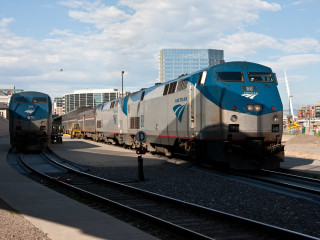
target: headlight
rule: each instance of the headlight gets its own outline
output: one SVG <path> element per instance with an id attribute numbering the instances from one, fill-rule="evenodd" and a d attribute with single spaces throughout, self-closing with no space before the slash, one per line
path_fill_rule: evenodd
<path id="1" fill-rule="evenodd" d="M 279 120 L 279 118 L 276 114 L 273 118 L 273 119 L 274 122 L 278 122 Z"/>
<path id="2" fill-rule="evenodd" d="M 259 105 L 254 105 L 254 111 L 256 112 L 260 112 L 261 110 L 261 106 Z"/>
<path id="3" fill-rule="evenodd" d="M 238 118 L 236 115 L 232 115 L 230 118 L 230 119 L 232 122 L 236 122 Z"/>
<path id="4" fill-rule="evenodd" d="M 247 110 L 249 111 L 253 111 L 253 105 L 247 105 Z"/>
<path id="5" fill-rule="evenodd" d="M 258 104 L 248 104 L 247 106 L 247 110 L 251 112 L 261 112 L 262 110 L 262 105 Z"/>

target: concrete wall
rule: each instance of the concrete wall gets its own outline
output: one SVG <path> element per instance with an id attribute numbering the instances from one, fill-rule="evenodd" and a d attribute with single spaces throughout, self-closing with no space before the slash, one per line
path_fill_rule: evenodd
<path id="1" fill-rule="evenodd" d="M 5 136 L 9 135 L 9 122 L 8 120 L 1 117 L 0 118 L 0 136 Z"/>

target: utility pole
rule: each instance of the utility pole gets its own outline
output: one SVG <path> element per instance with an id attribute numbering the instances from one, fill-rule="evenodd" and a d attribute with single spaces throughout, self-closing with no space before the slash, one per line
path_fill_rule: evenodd
<path id="1" fill-rule="evenodd" d="M 122 71 L 122 93 L 121 97 L 123 97 L 123 79 L 124 71 Z"/>

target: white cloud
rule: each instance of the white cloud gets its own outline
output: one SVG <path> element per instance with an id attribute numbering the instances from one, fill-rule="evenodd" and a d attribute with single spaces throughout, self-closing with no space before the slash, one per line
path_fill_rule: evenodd
<path id="1" fill-rule="evenodd" d="M 95 24 L 96 28 L 100 29 L 104 29 L 108 27 L 109 25 L 114 23 L 118 23 L 125 20 L 129 18 L 129 15 L 128 15 L 124 12 L 118 9 L 117 7 L 113 6 L 109 7 L 103 6 L 102 7 L 95 9 L 91 9 L 86 11 L 74 10 L 69 11 L 69 16 L 74 19 L 78 20 L 85 23 Z"/>
<path id="2" fill-rule="evenodd" d="M 297 39 L 292 39 L 282 40 L 283 43 L 281 48 L 286 52 L 293 53 L 306 53 L 311 51 L 318 52 L 320 51 L 320 46 L 319 41 L 313 38 L 301 38 Z"/>
<path id="3" fill-rule="evenodd" d="M 303 54 L 311 52 L 320 52 L 320 45 L 318 40 L 313 38 L 307 38 L 285 39 L 277 39 L 273 37 L 266 35 L 253 32 L 241 32 L 226 36 L 214 41 L 212 41 L 211 45 L 221 49 L 224 49 L 227 55 L 231 57 L 238 57 L 247 56 L 251 54 L 255 54 L 259 51 L 265 49 L 273 49 L 279 52 L 288 54 Z"/>
<path id="4" fill-rule="evenodd" d="M 319 64 L 320 62 L 320 54 L 295 54 L 293 55 L 281 56 L 276 59 L 273 61 L 267 61 L 262 64 L 264 64 L 271 67 L 274 71 L 283 71 L 283 69 L 289 70 L 290 69 L 294 69 L 303 68 L 309 65 L 315 64 Z"/>
<path id="5" fill-rule="evenodd" d="M 313 0 L 300 0 L 296 1 L 290 4 L 295 5 L 300 5 L 308 3 L 311 3 L 315 1 Z"/>
<path id="6" fill-rule="evenodd" d="M 250 54 L 254 54 L 258 51 L 262 49 L 270 48 L 277 49 L 281 47 L 281 45 L 275 38 L 265 35 L 252 32 L 241 32 L 243 33 L 238 33 L 230 35 L 226 37 L 221 38 L 218 40 L 211 43 L 212 46 L 216 46 L 221 49 L 224 49 L 227 56 L 234 57 L 238 57 L 247 56 Z"/>
<path id="7" fill-rule="evenodd" d="M 0 28 L 5 28 L 6 27 L 11 23 L 15 21 L 15 19 L 13 18 L 4 18 L 0 20 Z"/>
<path id="8" fill-rule="evenodd" d="M 222 31 L 238 29 L 247 24 L 255 23 L 259 18 L 259 11 L 277 11 L 281 9 L 279 4 L 258 0 L 242 0 L 216 1 L 206 0 L 196 3 L 192 0 L 183 0 L 175 1 L 165 0 L 161 1 L 149 0 L 132 1 L 124 0 L 120 0 L 118 6 L 106 6 L 97 1 L 94 5 L 94 7 L 87 2 L 71 1 L 61 3 L 73 8 L 69 13 L 70 17 L 82 22 L 94 24 L 97 29 L 103 30 L 105 35 L 122 45 L 122 49 L 138 47 L 144 46 L 150 42 L 166 45 L 167 43 L 179 45 L 191 44 L 189 42 L 199 42 L 199 36 L 203 35 L 199 45 L 202 46 L 206 39 L 212 39 Z M 126 13 L 131 11 L 132 14 Z"/>

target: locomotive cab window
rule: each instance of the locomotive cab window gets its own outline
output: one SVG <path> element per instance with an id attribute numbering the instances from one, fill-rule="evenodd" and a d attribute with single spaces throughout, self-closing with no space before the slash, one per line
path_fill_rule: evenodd
<path id="1" fill-rule="evenodd" d="M 25 97 L 20 97 L 22 96 L 18 97 L 15 97 L 14 100 L 15 103 L 29 103 L 29 98 Z"/>
<path id="2" fill-rule="evenodd" d="M 242 72 L 233 72 L 229 71 L 227 72 L 216 72 L 219 82 L 245 82 L 244 77 Z"/>
<path id="3" fill-rule="evenodd" d="M 43 97 L 36 97 L 32 98 L 32 103 L 47 103 L 47 98 Z"/>
<path id="4" fill-rule="evenodd" d="M 264 83 L 269 82 L 273 82 L 273 79 L 271 73 L 263 72 L 248 72 L 248 75 L 250 82 L 262 82 Z"/>

